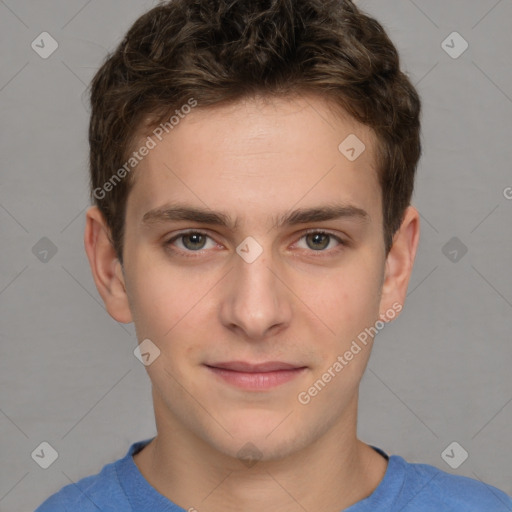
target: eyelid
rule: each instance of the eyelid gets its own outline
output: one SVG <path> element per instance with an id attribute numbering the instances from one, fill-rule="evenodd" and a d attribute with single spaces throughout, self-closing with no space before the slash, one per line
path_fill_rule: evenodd
<path id="1" fill-rule="evenodd" d="M 194 229 L 186 229 L 172 235 L 173 236 L 164 242 L 164 247 L 170 247 L 175 252 L 183 254 L 186 253 L 188 257 L 194 257 L 193 254 L 201 254 L 209 249 L 203 249 L 196 251 L 184 251 L 180 249 L 175 249 L 172 245 L 172 243 L 181 237 L 191 234 L 200 234 L 214 240 L 210 233 L 199 228 Z M 348 245 L 348 242 L 328 229 L 316 228 L 311 228 L 304 231 L 302 231 L 296 243 L 302 239 L 305 236 L 309 234 L 325 234 L 335 239 L 339 244 L 339 246 L 344 247 Z M 316 251 L 310 250 L 309 252 L 313 254 L 317 253 L 318 255 L 335 253 L 337 249 L 335 248 L 327 251 Z"/>
<path id="2" fill-rule="evenodd" d="M 310 228 L 303 232 L 301 236 L 314 233 L 322 234 L 326 234 L 331 236 L 341 242 L 345 242 L 344 241 L 339 235 L 332 231 L 328 229 L 316 228 Z"/>
<path id="3" fill-rule="evenodd" d="M 202 249 L 197 251 L 182 251 L 184 250 L 174 248 L 172 244 L 180 238 L 190 234 L 200 234 L 204 236 L 209 238 L 214 241 L 213 237 L 207 232 L 201 229 L 197 228 L 198 229 L 187 229 L 174 234 L 173 234 L 171 238 L 167 239 L 164 243 L 164 247 L 170 247 L 172 251 L 178 252 L 182 254 L 187 253 L 190 255 L 195 253 L 199 254 L 203 253 L 206 249 Z"/>
<path id="4" fill-rule="evenodd" d="M 335 254 L 340 247 L 345 247 L 348 245 L 348 241 L 347 241 L 328 229 L 316 228 L 311 228 L 301 233 L 301 234 L 297 242 L 299 241 L 305 236 L 309 234 L 322 234 L 327 235 L 334 239 L 339 243 L 339 247 L 337 247 L 326 251 L 317 251 L 309 250 L 308 252 L 315 256 L 319 256 L 319 257 L 323 254 Z"/>

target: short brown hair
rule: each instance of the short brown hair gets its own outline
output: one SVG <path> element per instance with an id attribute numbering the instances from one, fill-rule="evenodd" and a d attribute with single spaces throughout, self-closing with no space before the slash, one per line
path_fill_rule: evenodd
<path id="1" fill-rule="evenodd" d="M 126 203 L 133 181 L 133 173 L 109 186 L 107 194 L 103 187 L 129 158 L 142 129 L 154 128 L 193 98 L 199 108 L 232 102 L 251 96 L 287 96 L 300 93 L 314 93 L 334 102 L 356 119 L 372 129 L 377 139 L 377 163 L 383 202 L 383 229 L 386 255 L 392 245 L 393 235 L 400 226 L 413 192 L 415 171 L 421 154 L 420 131 L 420 100 L 416 90 L 400 68 L 398 52 L 378 21 L 362 13 L 350 0 L 172 0 L 159 4 L 137 19 L 115 51 L 109 54 L 91 82 L 91 117 L 89 126 L 91 198 L 101 211 L 110 229 L 111 241 L 121 264 Z"/>

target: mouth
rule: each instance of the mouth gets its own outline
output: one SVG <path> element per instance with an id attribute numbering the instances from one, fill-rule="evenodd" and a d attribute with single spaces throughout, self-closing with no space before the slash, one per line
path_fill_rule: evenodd
<path id="1" fill-rule="evenodd" d="M 240 361 L 232 361 L 207 364 L 205 365 L 212 373 L 225 382 L 233 386 L 247 390 L 260 391 L 270 389 L 290 381 L 304 373 L 307 367 L 278 361 L 270 361 L 256 364 Z"/>

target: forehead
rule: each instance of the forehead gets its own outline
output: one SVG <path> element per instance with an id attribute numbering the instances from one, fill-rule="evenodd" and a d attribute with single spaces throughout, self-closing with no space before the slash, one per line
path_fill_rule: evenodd
<path id="1" fill-rule="evenodd" d="M 245 100 L 228 105 L 205 108 L 199 106 L 186 115 L 182 115 L 170 131 L 158 139 L 152 132 L 148 133 L 155 145 L 136 167 L 134 184 L 128 199 L 127 216 L 138 223 L 148 211 L 173 202 L 185 203 L 198 207 L 228 212 L 230 216 L 243 224 L 250 219 L 264 222 L 296 207 L 317 207 L 325 203 L 354 205 L 369 212 L 371 218 L 379 217 L 381 201 L 375 159 L 375 136 L 371 129 L 359 123 L 341 111 L 334 112 L 331 104 L 316 96 L 304 96 L 291 99 L 264 98 Z"/>

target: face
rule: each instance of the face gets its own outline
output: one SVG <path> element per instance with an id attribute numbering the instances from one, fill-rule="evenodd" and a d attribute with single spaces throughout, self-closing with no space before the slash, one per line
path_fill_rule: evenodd
<path id="1" fill-rule="evenodd" d="M 169 427 L 192 434 L 223 454 L 235 456 L 246 443 L 252 443 L 265 460 L 286 456 L 314 442 L 327 432 L 355 424 L 357 389 L 369 356 L 372 336 L 357 350 L 352 343 L 392 307 L 392 298 L 382 295 L 386 263 L 382 222 L 382 202 L 374 161 L 372 132 L 347 117 L 336 116 L 323 100 L 312 96 L 298 99 L 252 100 L 206 110 L 199 107 L 179 122 L 138 165 L 126 212 L 123 280 L 139 342 L 148 338 L 161 352 L 147 370 L 153 384 L 156 416 Z M 340 144 L 352 133 L 366 145 L 366 150 L 352 162 L 339 149 Z M 200 210 L 208 216 L 190 216 L 190 209 Z"/>

